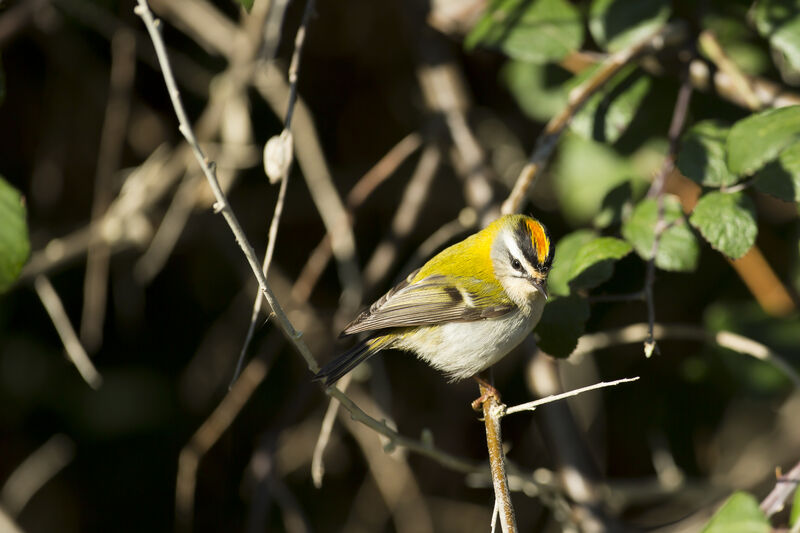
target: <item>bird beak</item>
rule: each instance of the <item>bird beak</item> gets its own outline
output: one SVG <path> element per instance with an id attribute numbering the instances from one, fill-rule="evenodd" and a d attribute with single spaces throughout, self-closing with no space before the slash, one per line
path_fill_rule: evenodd
<path id="1" fill-rule="evenodd" d="M 545 298 L 547 300 L 549 296 L 544 282 L 541 282 L 533 280 L 532 283 L 533 285 Z"/>

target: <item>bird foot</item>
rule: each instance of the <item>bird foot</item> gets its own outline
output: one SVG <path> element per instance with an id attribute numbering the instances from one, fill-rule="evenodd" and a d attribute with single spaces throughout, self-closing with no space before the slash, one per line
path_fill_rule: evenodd
<path id="1" fill-rule="evenodd" d="M 482 405 L 492 397 L 499 405 L 501 403 L 500 394 L 496 388 L 478 376 L 473 376 L 473 379 L 478 383 L 481 388 L 482 392 L 481 396 L 476 399 L 471 403 L 472 409 L 479 412 L 482 411 Z"/>

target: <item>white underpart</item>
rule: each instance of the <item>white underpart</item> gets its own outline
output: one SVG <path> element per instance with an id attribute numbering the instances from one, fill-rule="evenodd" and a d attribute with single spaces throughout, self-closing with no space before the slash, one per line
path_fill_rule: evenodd
<path id="1" fill-rule="evenodd" d="M 394 347 L 416 352 L 418 356 L 432 366 L 442 371 L 453 381 L 468 378 L 491 366 L 506 355 L 526 338 L 541 317 L 545 301 L 543 296 L 537 293 L 530 299 L 530 304 L 498 318 L 469 322 L 452 322 L 440 326 L 422 327 L 405 337 L 397 341 Z"/>

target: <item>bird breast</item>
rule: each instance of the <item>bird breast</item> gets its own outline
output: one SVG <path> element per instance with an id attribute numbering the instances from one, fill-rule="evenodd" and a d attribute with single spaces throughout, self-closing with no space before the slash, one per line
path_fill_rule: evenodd
<path id="1" fill-rule="evenodd" d="M 536 298 L 529 306 L 519 308 L 498 318 L 467 322 L 452 322 L 437 326 L 421 327 L 398 340 L 394 347 L 415 352 L 422 359 L 435 368 L 445 373 L 451 381 L 469 378 L 494 364 L 522 342 L 540 319 L 544 305 L 544 298 Z"/>

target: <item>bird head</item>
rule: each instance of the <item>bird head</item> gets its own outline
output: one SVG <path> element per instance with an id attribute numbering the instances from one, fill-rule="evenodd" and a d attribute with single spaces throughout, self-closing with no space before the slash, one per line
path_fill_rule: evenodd
<path id="1" fill-rule="evenodd" d="M 536 219 L 523 215 L 507 215 L 494 222 L 498 227 L 491 248 L 491 256 L 494 274 L 512 301 L 519 306 L 526 306 L 538 298 L 547 298 L 546 281 L 553 259 L 554 249 L 547 229 Z"/>

